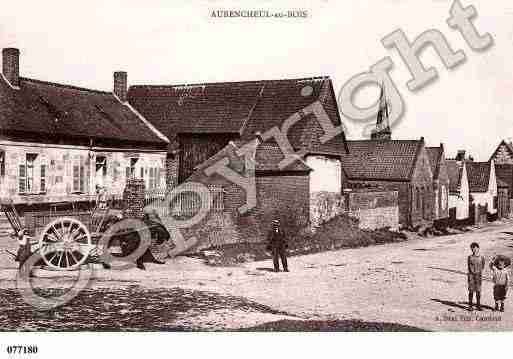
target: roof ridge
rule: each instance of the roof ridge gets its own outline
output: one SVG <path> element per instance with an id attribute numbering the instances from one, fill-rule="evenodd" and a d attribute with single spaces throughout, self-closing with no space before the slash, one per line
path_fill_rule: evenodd
<path id="1" fill-rule="evenodd" d="M 268 79 L 257 80 L 237 81 L 210 82 L 194 83 L 186 84 L 188 83 L 176 84 L 149 84 L 131 85 L 129 89 L 136 88 L 162 88 L 187 87 L 197 87 L 209 85 L 246 84 L 253 84 L 278 82 L 295 81 L 304 81 L 311 80 L 309 81 L 320 80 L 331 80 L 327 74 L 323 76 L 318 76 L 299 78 Z"/>
<path id="2" fill-rule="evenodd" d="M 103 94 L 110 95 L 113 93 L 112 92 L 93 89 L 82 87 L 66 84 L 57 83 L 35 79 L 23 77 L 20 77 L 20 80 L 23 81 L 36 83 L 43 84 L 51 86 L 64 88 L 81 91 L 98 93 Z"/>

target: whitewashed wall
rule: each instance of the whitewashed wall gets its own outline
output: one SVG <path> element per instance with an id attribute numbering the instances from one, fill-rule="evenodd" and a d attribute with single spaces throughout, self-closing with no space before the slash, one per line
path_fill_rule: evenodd
<path id="1" fill-rule="evenodd" d="M 85 147 L 79 147 L 33 144 L 0 144 L 0 149 L 4 151 L 5 170 L 4 175 L 0 177 L 0 197 L 12 199 L 16 203 L 30 203 L 86 200 L 95 194 L 96 184 L 104 185 L 108 194 L 121 195 L 126 182 L 126 167 L 130 167 L 130 158 L 138 158 L 135 168 L 135 176 L 140 177 L 142 167 L 147 188 L 149 184 L 149 168 L 160 168 L 160 183 L 154 185 L 165 186 L 165 152 L 132 152 L 110 151 L 91 151 Z M 34 164 L 33 186 L 31 193 L 20 193 L 20 172 L 19 165 L 26 163 L 27 154 L 37 155 Z M 84 184 L 82 193 L 73 190 L 73 167 L 78 165 L 83 168 Z M 100 178 L 96 176 L 96 156 L 104 156 L 106 160 L 106 174 Z M 41 191 L 41 165 L 45 166 L 45 174 L 46 191 Z"/>

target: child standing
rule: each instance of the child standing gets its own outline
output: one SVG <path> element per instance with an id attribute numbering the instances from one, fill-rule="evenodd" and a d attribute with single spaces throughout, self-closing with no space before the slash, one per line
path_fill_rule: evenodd
<path id="1" fill-rule="evenodd" d="M 495 302 L 495 309 L 496 311 L 500 310 L 502 313 L 504 310 L 504 300 L 505 300 L 509 283 L 509 272 L 506 266 L 505 260 L 499 257 L 496 262 L 495 257 L 490 264 L 490 268 L 492 271 L 492 280 L 494 284 L 493 293 L 494 298 Z M 500 303 L 500 309 L 498 308 Z M 496 265 L 493 264 L 496 263 Z"/>
<path id="2" fill-rule="evenodd" d="M 468 256 L 467 262 L 468 266 L 468 294 L 469 310 L 472 311 L 473 309 L 473 293 L 476 292 L 476 307 L 478 311 L 482 311 L 480 301 L 481 296 L 482 274 L 483 270 L 485 266 L 485 261 L 484 257 L 479 254 L 479 243 L 473 242 L 470 246 L 472 254 Z"/>

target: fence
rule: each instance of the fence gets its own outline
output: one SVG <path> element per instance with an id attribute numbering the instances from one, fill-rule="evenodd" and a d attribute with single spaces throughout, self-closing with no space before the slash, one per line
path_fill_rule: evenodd
<path id="1" fill-rule="evenodd" d="M 155 188 L 157 189 L 145 190 L 145 206 L 151 206 L 163 212 L 165 216 L 186 217 L 194 216 L 200 210 L 202 202 L 207 200 L 201 195 L 191 192 L 182 192 L 175 196 L 169 205 L 166 200 L 166 196 L 172 191 L 164 188 Z M 39 233 L 48 223 L 60 217 L 72 217 L 79 220 L 89 227 L 94 204 L 89 209 L 81 208 L 82 209 L 71 208 L 64 210 L 57 210 L 25 212 L 25 224 L 31 235 Z M 212 197 L 212 202 L 211 211 L 220 212 L 224 211 L 224 191 L 221 187 L 209 186 L 210 193 Z M 109 195 L 106 202 L 109 208 L 123 211 L 127 209 L 127 204 L 122 197 Z"/>
<path id="2" fill-rule="evenodd" d="M 163 212 L 165 216 L 188 217 L 195 215 L 200 209 L 203 203 L 207 201 L 206 195 L 189 192 L 181 192 L 173 197 L 170 203 L 167 202 L 166 198 L 172 191 L 165 188 L 157 188 L 155 189 L 150 189 L 145 191 L 145 206 L 150 206 L 158 210 L 159 212 Z M 224 209 L 224 191 L 222 188 L 214 186 L 209 186 L 209 190 L 212 197 L 211 211 L 222 212 Z"/>
<path id="3" fill-rule="evenodd" d="M 29 212 L 25 212 L 25 226 L 31 236 L 36 236 L 43 230 L 46 225 L 55 220 L 62 217 L 71 217 L 76 219 L 80 221 L 89 228 L 91 220 L 91 212 L 87 211 L 75 211 L 71 210 L 69 211 L 45 211 Z"/>

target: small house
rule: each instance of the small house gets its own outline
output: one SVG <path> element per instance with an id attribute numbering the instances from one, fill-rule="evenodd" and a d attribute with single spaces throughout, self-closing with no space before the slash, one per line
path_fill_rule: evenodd
<path id="1" fill-rule="evenodd" d="M 470 200 L 469 186 L 467 172 L 465 161 L 450 160 L 446 160 L 447 171 L 449 180 L 449 210 L 451 222 L 463 221 L 469 219 L 469 198 Z"/>
<path id="2" fill-rule="evenodd" d="M 434 217 L 435 221 L 440 221 L 449 218 L 449 205 L 448 201 L 449 193 L 449 177 L 447 172 L 447 168 L 443 144 L 438 147 L 428 147 L 426 148 L 430 162 L 431 168 L 433 175 L 434 206 Z"/>
<path id="3" fill-rule="evenodd" d="M 481 223 L 487 220 L 493 220 L 497 218 L 498 195 L 494 161 L 492 160 L 488 162 L 478 162 L 468 161 L 466 162 L 470 196 L 470 210 L 475 212 L 470 214 L 470 218 L 475 218 L 475 222 Z"/>
<path id="4" fill-rule="evenodd" d="M 399 222 L 401 226 L 416 226 L 433 224 L 434 216 L 434 203 L 433 176 L 429 158 L 423 137 L 419 140 L 393 140 L 389 139 L 369 140 L 347 141 L 349 154 L 342 156 L 342 162 L 343 176 L 342 180 L 344 188 L 378 187 L 385 189 L 398 191 L 399 213 Z"/>

